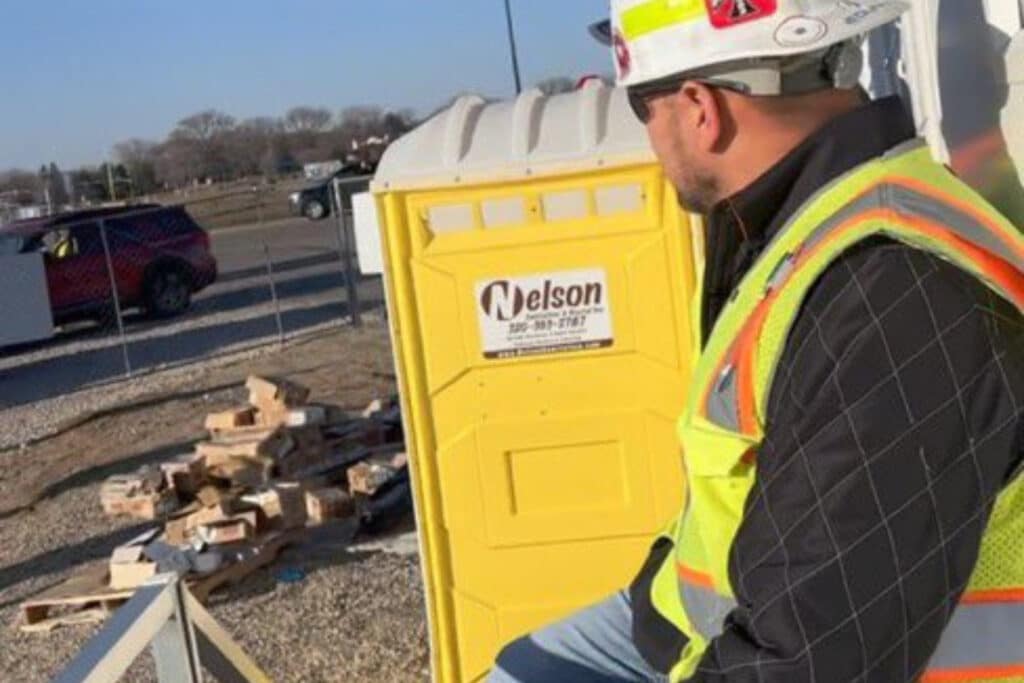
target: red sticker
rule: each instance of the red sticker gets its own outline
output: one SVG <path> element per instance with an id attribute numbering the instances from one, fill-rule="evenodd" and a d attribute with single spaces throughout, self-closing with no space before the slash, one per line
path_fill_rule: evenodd
<path id="1" fill-rule="evenodd" d="M 777 12 L 777 0 L 706 0 L 712 25 L 717 28 L 729 28 L 747 22 L 771 16 Z"/>

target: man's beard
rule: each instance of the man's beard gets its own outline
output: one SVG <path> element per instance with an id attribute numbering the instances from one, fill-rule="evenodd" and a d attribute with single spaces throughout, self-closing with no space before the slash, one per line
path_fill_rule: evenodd
<path id="1" fill-rule="evenodd" d="M 704 215 L 709 214 L 714 207 L 720 200 L 719 184 L 716 178 L 708 174 L 688 172 L 686 180 L 677 184 L 677 195 L 680 206 L 689 212 Z"/>

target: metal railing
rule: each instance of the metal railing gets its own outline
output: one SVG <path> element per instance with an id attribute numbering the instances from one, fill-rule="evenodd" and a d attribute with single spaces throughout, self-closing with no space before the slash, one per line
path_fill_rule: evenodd
<path id="1" fill-rule="evenodd" d="M 204 667 L 220 683 L 269 683 L 270 679 L 241 649 L 230 636 L 189 592 L 181 577 L 175 574 L 162 574 L 145 583 L 124 606 L 117 610 L 105 626 L 80 652 L 64 671 L 55 678 L 55 683 L 108 683 L 120 679 L 139 655 L 148 647 L 152 651 L 158 682 L 163 683 L 200 683 Z"/>

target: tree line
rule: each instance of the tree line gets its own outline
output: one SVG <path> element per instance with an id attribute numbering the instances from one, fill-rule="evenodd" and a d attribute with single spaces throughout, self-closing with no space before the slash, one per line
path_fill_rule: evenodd
<path id="1" fill-rule="evenodd" d="M 254 117 L 240 120 L 217 109 L 204 110 L 181 119 L 163 141 L 132 138 L 114 144 L 110 161 L 64 173 L 53 163 L 41 167 L 38 172 L 16 169 L 0 171 L 0 204 L 46 202 L 56 207 L 72 203 L 122 200 L 206 182 L 224 182 L 259 176 L 269 178 L 300 172 L 303 164 L 336 160 L 359 172 L 372 172 L 388 144 L 419 124 L 412 109 L 394 111 L 374 106 L 349 107 L 335 114 L 330 109 L 316 106 L 296 106 L 280 117 Z M 571 91 L 576 83 L 565 76 L 542 80 L 535 86 L 548 95 Z M 434 113 L 447 107 L 454 98 Z"/>
<path id="2" fill-rule="evenodd" d="M 253 176 L 274 177 L 299 172 L 303 164 L 335 160 L 364 173 L 374 169 L 387 144 L 417 125 L 412 110 L 390 111 L 371 106 L 350 107 L 335 115 L 324 107 L 300 106 L 291 109 L 282 117 L 258 117 L 240 120 L 216 109 L 205 110 L 181 119 L 163 142 L 133 138 L 113 145 L 112 162 L 79 168 L 64 175 L 54 163 L 42 166 L 38 172 L 15 170 L 0 172 L 0 199 L 9 194 L 13 199 L 31 197 L 33 202 L 47 200 L 57 206 L 72 202 L 124 199 L 205 182 L 225 182 Z"/>

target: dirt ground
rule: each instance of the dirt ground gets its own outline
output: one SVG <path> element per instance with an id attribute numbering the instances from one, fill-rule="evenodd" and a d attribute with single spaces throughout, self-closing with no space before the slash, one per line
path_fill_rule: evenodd
<path id="1" fill-rule="evenodd" d="M 146 528 L 146 524 L 105 518 L 99 506 L 98 489 L 104 478 L 189 451 L 201 436 L 204 414 L 245 402 L 244 379 L 252 373 L 288 376 L 311 387 L 314 399 L 357 411 L 373 399 L 396 391 L 386 329 L 378 322 L 359 330 L 344 329 L 290 345 L 282 351 L 210 370 L 201 380 L 100 415 L 73 429 L 28 447 L 0 453 L 0 680 L 26 682 L 51 680 L 95 631 L 95 627 L 70 627 L 47 635 L 23 634 L 16 629 L 19 603 L 63 579 L 87 562 L 108 557 L 113 548 Z M 412 681 L 428 679 L 428 652 L 421 583 L 417 557 L 352 551 L 348 546 L 349 528 L 323 529 L 304 545 L 285 551 L 276 563 L 212 597 L 211 612 L 275 681 Z M 142 659 L 125 680 L 154 680 Z M 305 578 L 293 584 L 277 580 L 282 568 L 298 569 Z"/>

